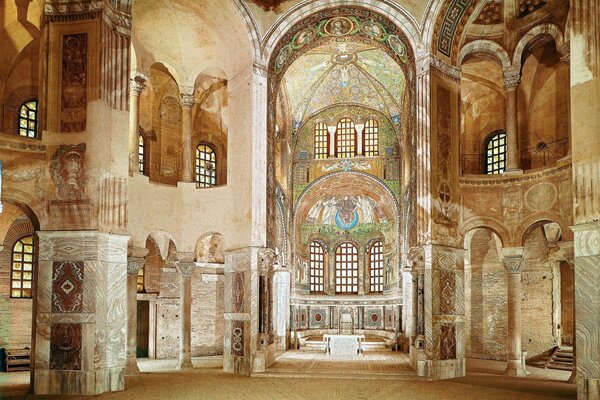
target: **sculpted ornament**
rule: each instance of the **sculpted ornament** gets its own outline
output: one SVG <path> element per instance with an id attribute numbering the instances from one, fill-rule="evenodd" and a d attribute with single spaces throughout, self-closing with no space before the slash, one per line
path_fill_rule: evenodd
<path id="1" fill-rule="evenodd" d="M 52 158 L 50 165 L 53 180 L 57 190 L 57 197 L 61 200 L 71 200 L 82 199 L 84 195 L 86 177 L 84 167 L 86 144 L 80 144 L 78 145 L 61 145 Z"/>

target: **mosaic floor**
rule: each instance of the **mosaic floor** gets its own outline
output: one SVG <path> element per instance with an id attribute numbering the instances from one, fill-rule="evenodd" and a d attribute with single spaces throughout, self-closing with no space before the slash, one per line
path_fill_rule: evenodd
<path id="1" fill-rule="evenodd" d="M 195 370 L 183 373 L 172 372 L 175 360 L 143 360 L 139 362 L 141 370 L 154 372 L 144 372 L 138 376 L 126 378 L 127 391 L 102 395 L 93 398 L 106 399 L 141 400 L 157 399 L 166 400 L 224 399 L 229 400 L 275 400 L 279 399 L 292 400 L 318 399 L 337 400 L 372 400 L 395 399 L 428 400 L 438 399 L 451 400 L 499 400 L 576 399 L 575 386 L 562 381 L 568 378 L 568 373 L 531 368 L 532 374 L 529 378 L 513 378 L 500 375 L 505 363 L 498 362 L 469 360 L 471 372 L 464 378 L 436 382 L 416 381 L 408 376 L 394 380 L 374 379 L 361 379 L 366 373 L 390 373 L 395 367 L 401 375 L 404 367 L 400 365 L 392 366 L 398 360 L 406 360 L 402 354 L 395 353 L 366 355 L 365 360 L 344 362 L 339 360 L 331 363 L 311 353 L 289 352 L 279 358 L 273 369 L 283 371 L 292 367 L 296 368 L 313 367 L 308 373 L 328 375 L 333 369 L 354 379 L 314 378 L 308 379 L 262 377 L 239 377 L 222 373 L 219 358 L 194 359 Z M 63 396 L 39 396 L 25 395 L 29 374 L 25 373 L 0 374 L 0 400 L 56 400 L 67 398 Z M 360 365 L 363 361 L 371 365 Z"/>

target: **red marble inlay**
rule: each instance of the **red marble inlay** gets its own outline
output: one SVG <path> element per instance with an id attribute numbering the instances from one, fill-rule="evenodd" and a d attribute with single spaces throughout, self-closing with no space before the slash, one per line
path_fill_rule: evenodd
<path id="1" fill-rule="evenodd" d="M 83 261 L 63 261 L 63 262 L 53 262 L 52 287 L 52 313 L 79 313 L 83 311 L 83 289 L 84 265 Z"/>

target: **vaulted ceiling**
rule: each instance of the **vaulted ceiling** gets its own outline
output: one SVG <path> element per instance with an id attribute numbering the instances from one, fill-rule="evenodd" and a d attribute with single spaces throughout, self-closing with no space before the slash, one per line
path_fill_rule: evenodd
<path id="1" fill-rule="evenodd" d="M 351 104 L 360 105 L 377 110 L 389 116 L 395 123 L 399 122 L 402 98 L 405 85 L 405 77 L 400 67 L 387 53 L 371 44 L 367 44 L 359 40 L 331 41 L 310 50 L 293 62 L 286 72 L 283 81 L 283 85 L 294 122 L 296 127 L 319 111 L 336 104 Z"/>

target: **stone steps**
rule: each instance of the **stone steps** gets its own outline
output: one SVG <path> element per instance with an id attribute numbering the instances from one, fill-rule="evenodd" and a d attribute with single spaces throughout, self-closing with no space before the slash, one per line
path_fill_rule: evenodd
<path id="1" fill-rule="evenodd" d="M 573 369 L 573 348 L 568 346 L 559 346 L 554 349 L 545 367 L 549 369 L 572 371 Z"/>

